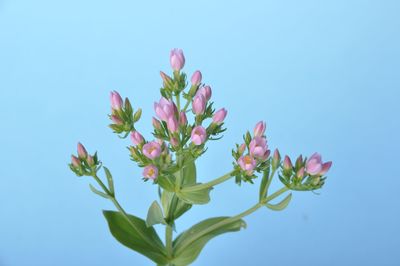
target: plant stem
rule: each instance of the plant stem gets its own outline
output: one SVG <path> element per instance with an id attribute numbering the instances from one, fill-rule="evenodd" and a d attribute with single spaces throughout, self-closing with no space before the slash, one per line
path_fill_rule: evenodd
<path id="1" fill-rule="evenodd" d="M 173 253 L 172 239 L 173 237 L 173 230 L 171 225 L 166 225 L 165 235 L 166 241 L 166 250 L 168 259 L 172 259 Z"/>
<path id="2" fill-rule="evenodd" d="M 232 172 L 230 172 L 220 177 L 206 183 L 191 186 L 183 189 L 185 191 L 196 191 L 205 189 L 210 188 L 214 186 L 224 182 L 230 179 L 232 176 L 231 177 Z"/>

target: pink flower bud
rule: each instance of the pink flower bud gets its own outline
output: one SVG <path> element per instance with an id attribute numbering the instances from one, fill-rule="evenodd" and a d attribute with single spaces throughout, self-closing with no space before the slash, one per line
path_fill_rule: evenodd
<path id="1" fill-rule="evenodd" d="M 94 160 L 92 156 L 90 155 L 88 155 L 87 160 L 87 162 L 89 166 L 93 166 L 94 164 Z"/>
<path id="2" fill-rule="evenodd" d="M 150 159 L 154 159 L 160 156 L 161 152 L 161 148 L 160 144 L 155 141 L 151 141 L 153 142 L 145 143 L 147 144 L 143 145 L 142 151 L 145 156 Z"/>
<path id="3" fill-rule="evenodd" d="M 171 145 L 174 147 L 178 146 L 179 143 L 177 138 L 173 137 L 171 137 L 170 140 Z"/>
<path id="4" fill-rule="evenodd" d="M 254 129 L 254 136 L 256 136 L 260 137 L 264 135 L 266 128 L 266 123 L 262 121 L 259 121 L 256 125 Z"/>
<path id="5" fill-rule="evenodd" d="M 192 87 L 193 86 L 197 86 L 201 83 L 202 77 L 202 76 L 201 72 L 197 70 L 197 71 L 194 72 L 191 78 Z"/>
<path id="6" fill-rule="evenodd" d="M 327 162 L 322 165 L 322 169 L 320 173 L 318 174 L 323 175 L 324 175 L 328 172 L 332 165 L 332 162 L 330 161 L 328 162 Z"/>
<path id="7" fill-rule="evenodd" d="M 245 143 L 244 143 L 240 145 L 238 149 L 238 153 L 241 155 L 242 155 L 247 147 Z"/>
<path id="8" fill-rule="evenodd" d="M 223 122 L 227 114 L 227 110 L 224 108 L 223 108 L 219 110 L 214 114 L 213 119 L 213 123 L 218 124 L 224 123 Z"/>
<path id="9" fill-rule="evenodd" d="M 152 124 L 154 128 L 158 130 L 161 129 L 161 125 L 160 121 L 153 117 L 152 120 Z"/>
<path id="10" fill-rule="evenodd" d="M 252 174 L 254 169 L 256 166 L 256 161 L 252 156 L 248 155 L 244 156 L 241 156 L 238 160 L 237 162 L 243 171 L 246 171 L 247 174 L 250 175 Z"/>
<path id="11" fill-rule="evenodd" d="M 114 115 L 111 115 L 111 120 L 112 120 L 114 124 L 118 125 L 122 125 L 123 123 L 123 121 L 118 117 Z"/>
<path id="12" fill-rule="evenodd" d="M 170 62 L 171 66 L 174 71 L 180 71 L 184 66 L 185 62 L 185 58 L 182 50 L 180 49 L 172 49 L 170 53 Z"/>
<path id="13" fill-rule="evenodd" d="M 144 139 L 142 135 L 137 131 L 132 131 L 131 134 L 131 140 L 134 145 L 139 145 L 143 143 L 144 141 Z"/>
<path id="14" fill-rule="evenodd" d="M 118 92 L 116 91 L 114 91 L 110 93 L 110 97 L 111 105 L 112 109 L 118 110 L 122 108 L 123 104 L 123 102 L 122 98 Z"/>
<path id="15" fill-rule="evenodd" d="M 289 157 L 286 155 L 283 162 L 283 166 L 284 170 L 291 170 L 293 166 L 291 161 Z"/>
<path id="16" fill-rule="evenodd" d="M 156 166 L 152 165 L 149 165 L 145 167 L 143 171 L 143 177 L 149 179 L 155 180 L 158 176 L 158 168 Z"/>
<path id="17" fill-rule="evenodd" d="M 80 163 L 81 165 L 80 161 L 76 156 L 72 155 L 71 158 L 71 164 L 75 167 L 80 167 Z"/>
<path id="18" fill-rule="evenodd" d="M 158 103 L 154 103 L 154 108 L 157 115 L 161 120 L 167 122 L 170 117 L 174 115 L 176 111 L 176 107 L 174 103 L 171 101 L 163 97 L 162 97 Z"/>
<path id="19" fill-rule="evenodd" d="M 299 156 L 296 160 L 295 164 L 295 168 L 298 169 L 302 166 L 304 162 L 303 161 L 303 157 L 304 156 L 300 155 Z"/>
<path id="20" fill-rule="evenodd" d="M 304 177 L 305 173 L 305 169 L 306 168 L 302 167 L 297 171 L 296 176 L 301 179 L 302 178 Z"/>
<path id="21" fill-rule="evenodd" d="M 178 127 L 179 127 L 177 119 L 176 120 L 175 116 L 171 116 L 171 118 L 170 116 L 167 122 L 167 126 L 170 132 L 174 133 L 178 131 Z"/>
<path id="22" fill-rule="evenodd" d="M 77 148 L 78 155 L 81 159 L 85 159 L 87 156 L 87 152 L 84 146 L 80 143 L 78 143 Z"/>
<path id="23" fill-rule="evenodd" d="M 182 126 L 184 126 L 188 123 L 186 114 L 185 112 L 181 112 L 180 115 L 179 120 L 179 124 Z"/>
<path id="24" fill-rule="evenodd" d="M 199 115 L 203 114 L 205 110 L 206 104 L 205 98 L 201 95 L 196 95 L 192 103 L 192 110 L 194 114 Z"/>
<path id="25" fill-rule="evenodd" d="M 204 143 L 207 137 L 206 129 L 204 127 L 200 126 L 197 126 L 193 128 L 191 135 L 191 141 L 196 145 L 200 145 Z"/>
<path id="26" fill-rule="evenodd" d="M 168 75 L 161 71 L 160 70 L 160 75 L 163 81 L 163 85 L 166 86 L 172 82 L 172 80 Z"/>
<path id="27" fill-rule="evenodd" d="M 279 164 L 281 159 L 281 156 L 278 149 L 275 149 L 273 156 L 273 163 L 275 167 L 278 167 Z"/>
<path id="28" fill-rule="evenodd" d="M 250 155 L 255 156 L 253 157 L 258 158 L 260 159 L 264 157 L 265 157 L 266 153 L 268 149 L 268 146 L 265 138 L 261 137 L 254 137 L 252 141 L 251 141 L 249 145 Z"/>
<path id="29" fill-rule="evenodd" d="M 196 95 L 203 95 L 203 96 L 207 102 L 208 101 L 209 101 L 212 95 L 212 92 L 211 87 L 207 85 L 207 86 L 202 87 L 197 91 Z"/>

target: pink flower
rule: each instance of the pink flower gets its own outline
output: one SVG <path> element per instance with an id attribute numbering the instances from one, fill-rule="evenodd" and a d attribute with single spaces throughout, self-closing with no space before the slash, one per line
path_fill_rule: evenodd
<path id="1" fill-rule="evenodd" d="M 162 97 L 158 103 L 154 103 L 154 108 L 156 113 L 158 117 L 159 118 L 164 121 L 167 122 L 170 117 L 174 115 L 176 111 L 176 107 L 174 103 L 171 101 L 163 97 Z"/>
<path id="2" fill-rule="evenodd" d="M 122 108 L 123 102 L 123 101 L 120 95 L 117 91 L 113 91 L 110 93 L 110 97 L 111 105 L 112 109 L 118 110 Z"/>
<path id="3" fill-rule="evenodd" d="M 122 125 L 123 123 L 123 121 L 118 117 L 114 115 L 111 115 L 111 120 L 112 120 L 114 124 L 118 125 Z"/>
<path id="4" fill-rule="evenodd" d="M 291 161 L 289 157 L 286 155 L 283 162 L 283 166 L 284 170 L 291 170 L 293 166 Z"/>
<path id="5" fill-rule="evenodd" d="M 80 143 L 78 143 L 77 148 L 77 150 L 79 158 L 83 159 L 87 157 L 87 155 L 88 155 L 86 150 L 84 146 Z"/>
<path id="6" fill-rule="evenodd" d="M 227 114 L 227 110 L 224 108 L 223 108 L 219 110 L 214 114 L 213 118 L 213 122 L 216 124 L 220 124 L 223 123 L 224 120 Z"/>
<path id="7" fill-rule="evenodd" d="M 142 150 L 144 155 L 148 158 L 150 159 L 154 159 L 160 156 L 161 152 L 161 148 L 160 144 L 155 141 L 154 141 L 144 144 Z"/>
<path id="8" fill-rule="evenodd" d="M 192 87 L 193 86 L 197 86 L 201 83 L 202 77 L 202 76 L 201 72 L 197 70 L 197 71 L 194 72 L 191 78 Z"/>
<path id="9" fill-rule="evenodd" d="M 321 155 L 317 153 L 315 153 L 307 160 L 306 167 L 306 171 L 311 175 L 322 175 L 326 173 L 330 168 L 332 164 L 332 162 L 323 163 L 322 160 Z"/>
<path id="10" fill-rule="evenodd" d="M 167 126 L 170 132 L 174 133 L 178 131 L 178 122 L 174 115 L 170 117 L 169 117 L 167 122 Z"/>
<path id="11" fill-rule="evenodd" d="M 207 134 L 205 128 L 201 126 L 198 126 L 194 127 L 191 134 L 191 138 L 192 142 L 196 145 L 200 145 L 204 143 L 207 137 Z"/>
<path id="12" fill-rule="evenodd" d="M 144 139 L 142 135 L 137 131 L 132 131 L 131 134 L 131 139 L 134 145 L 139 145 L 143 143 L 144 141 Z"/>
<path id="13" fill-rule="evenodd" d="M 256 136 L 260 137 L 264 135 L 266 128 L 266 123 L 262 121 L 259 121 L 256 125 L 254 129 L 254 136 Z"/>
<path id="14" fill-rule="evenodd" d="M 250 175 L 252 174 L 254 169 L 256 166 L 256 161 L 252 156 L 248 155 L 244 156 L 242 156 L 238 159 L 237 163 L 238 163 L 242 170 L 246 171 L 247 174 Z"/>
<path id="15" fill-rule="evenodd" d="M 71 164 L 75 167 L 79 167 L 81 163 L 80 162 L 80 161 L 76 156 L 72 155 L 71 158 Z"/>
<path id="16" fill-rule="evenodd" d="M 180 115 L 179 120 L 179 124 L 183 126 L 184 126 L 186 125 L 188 121 L 187 122 L 187 117 L 185 112 L 181 112 Z"/>
<path id="17" fill-rule="evenodd" d="M 195 97 L 192 103 L 192 110 L 194 114 L 199 115 L 203 114 L 205 110 L 206 105 L 206 101 L 204 97 L 201 94 L 196 96 Z"/>
<path id="18" fill-rule="evenodd" d="M 180 71 L 183 67 L 185 63 L 185 58 L 182 50 L 180 49 L 176 49 L 176 48 L 170 51 L 170 62 L 172 69 L 176 71 Z"/>
<path id="19" fill-rule="evenodd" d="M 203 95 L 203 97 L 204 97 L 206 101 L 210 100 L 211 96 L 212 96 L 212 92 L 211 87 L 207 85 L 207 86 L 202 87 L 197 91 L 196 95 Z"/>
<path id="20" fill-rule="evenodd" d="M 268 149 L 268 147 L 266 139 L 262 137 L 254 137 L 252 141 L 250 142 L 249 146 L 250 154 L 253 156 L 257 158 L 264 158 L 267 153 Z"/>
<path id="21" fill-rule="evenodd" d="M 158 176 L 158 168 L 156 166 L 152 165 L 149 165 L 145 167 L 143 171 L 143 177 L 149 179 L 155 180 Z"/>

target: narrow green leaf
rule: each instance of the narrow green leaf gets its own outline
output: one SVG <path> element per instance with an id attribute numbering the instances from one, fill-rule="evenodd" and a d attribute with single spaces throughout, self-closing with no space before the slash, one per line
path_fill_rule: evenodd
<path id="1" fill-rule="evenodd" d="M 198 190 L 191 190 L 183 188 L 175 194 L 179 197 L 179 198 L 187 203 L 192 204 L 206 204 L 210 201 L 210 197 L 209 194 L 211 190 L 211 188 L 207 188 Z M 187 187 L 185 188 L 189 188 L 191 187 Z"/>
<path id="2" fill-rule="evenodd" d="M 168 263 L 165 247 L 153 227 L 147 227 L 145 221 L 133 215 L 128 215 L 130 223 L 120 212 L 110 211 L 102 211 L 107 221 L 112 234 L 121 244 L 147 257 L 158 264 L 164 265 Z"/>
<path id="3" fill-rule="evenodd" d="M 109 189 L 111 193 L 112 194 L 114 195 L 115 194 L 114 189 L 114 185 L 112 176 L 108 168 L 104 166 L 103 167 L 103 168 L 107 178 L 108 184 Z"/>
<path id="4" fill-rule="evenodd" d="M 191 161 L 184 165 L 183 170 L 183 186 L 193 185 L 196 184 L 196 177 L 197 179 L 196 170 L 196 166 L 194 161 L 190 158 L 186 159 Z"/>
<path id="5" fill-rule="evenodd" d="M 158 184 L 164 189 L 168 191 L 173 192 L 175 191 L 175 180 L 171 174 L 171 176 L 161 175 L 157 178 L 157 180 Z"/>
<path id="6" fill-rule="evenodd" d="M 291 193 L 285 197 L 282 201 L 276 204 L 272 204 L 266 203 L 265 206 L 272 210 L 276 211 L 280 211 L 285 209 L 288 205 L 290 202 L 292 197 L 292 193 Z"/>
<path id="7" fill-rule="evenodd" d="M 159 223 L 165 224 L 165 222 L 162 210 L 160 206 L 157 201 L 154 201 L 151 205 L 148 211 L 146 222 L 146 224 L 148 227 L 152 226 L 156 224 L 161 224 Z"/>
<path id="8" fill-rule="evenodd" d="M 110 196 L 105 193 L 102 192 L 98 190 L 93 186 L 90 184 L 89 185 L 89 186 L 92 192 L 98 195 L 107 199 L 111 198 L 110 197 Z"/>
<path id="9" fill-rule="evenodd" d="M 228 222 L 230 217 L 216 217 L 207 219 L 193 226 L 179 235 L 173 242 L 174 254 L 174 259 L 171 263 L 178 265 L 188 265 L 192 263 L 198 256 L 208 241 L 217 236 L 229 232 L 234 232 L 238 231 L 242 228 L 244 228 L 247 226 L 243 220 L 239 220 Z"/>
<path id="10" fill-rule="evenodd" d="M 266 196 L 267 190 L 267 186 L 269 182 L 269 177 L 270 167 L 268 167 L 268 168 L 264 170 L 262 180 L 260 185 L 259 196 L 259 200 L 261 201 Z"/>
<path id="11" fill-rule="evenodd" d="M 191 208 L 193 206 L 190 204 L 186 203 L 178 198 L 174 193 L 165 190 L 162 192 L 161 199 L 161 203 L 166 216 L 167 217 L 174 220 L 178 218 Z M 170 209 L 172 207 L 171 204 L 174 197 L 176 198 L 175 200 L 177 201 L 174 210 Z"/>

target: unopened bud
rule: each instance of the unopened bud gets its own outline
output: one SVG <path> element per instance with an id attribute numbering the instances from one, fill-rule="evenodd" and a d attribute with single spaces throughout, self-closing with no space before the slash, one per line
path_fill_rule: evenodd
<path id="1" fill-rule="evenodd" d="M 81 159 L 85 159 L 87 156 L 87 152 L 84 146 L 80 143 L 78 143 L 77 148 L 78 155 Z"/>
<path id="2" fill-rule="evenodd" d="M 75 167 L 80 167 L 80 161 L 76 156 L 72 155 L 71 158 L 71 164 Z"/>

